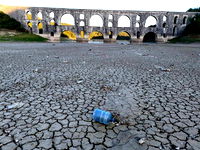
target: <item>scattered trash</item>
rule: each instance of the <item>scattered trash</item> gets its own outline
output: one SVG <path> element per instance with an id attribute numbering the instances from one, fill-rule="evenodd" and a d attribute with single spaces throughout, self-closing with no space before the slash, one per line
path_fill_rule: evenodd
<path id="1" fill-rule="evenodd" d="M 162 69 L 161 70 L 161 71 L 170 72 L 172 70 L 168 68 L 164 68 Z"/>
<path id="2" fill-rule="evenodd" d="M 141 56 L 143 56 L 144 54 L 137 52 L 134 53 Z"/>
<path id="3" fill-rule="evenodd" d="M 35 72 L 38 72 L 38 68 L 37 69 L 36 67 Z"/>
<path id="4" fill-rule="evenodd" d="M 146 143 L 145 142 L 146 138 L 142 138 L 137 142 L 140 144 Z"/>
<path id="5" fill-rule="evenodd" d="M 5 130 L 5 133 L 10 133 L 10 131 L 9 130 Z"/>
<path id="6" fill-rule="evenodd" d="M 176 150 L 180 150 L 180 147 L 176 147 Z"/>
<path id="7" fill-rule="evenodd" d="M 14 103 L 12 104 L 7 106 L 8 109 L 20 108 L 25 104 L 21 102 L 16 102 L 18 103 Z"/>
<path id="8" fill-rule="evenodd" d="M 84 81 L 81 79 L 76 82 L 79 84 L 83 82 Z"/>
<path id="9" fill-rule="evenodd" d="M 70 61 L 64 60 L 63 63 L 68 64 L 69 62 Z"/>
<path id="10" fill-rule="evenodd" d="M 112 89 L 112 87 L 108 86 L 102 86 L 101 85 L 100 90 L 107 91 L 111 91 Z"/>
<path id="11" fill-rule="evenodd" d="M 180 149 L 181 148 L 173 144 L 171 144 L 171 148 L 177 150 L 178 150 Z"/>
<path id="12" fill-rule="evenodd" d="M 97 122 L 107 125 L 112 122 L 113 122 L 117 121 L 115 119 L 110 112 L 99 109 L 95 109 L 93 113 L 92 118 Z"/>
<path id="13" fill-rule="evenodd" d="M 162 67 L 163 66 L 155 65 L 154 64 L 155 68 L 162 70 L 160 71 L 171 72 L 171 69 Z"/>
<path id="14" fill-rule="evenodd" d="M 149 54 L 142 54 L 142 56 L 149 56 Z"/>
<path id="15" fill-rule="evenodd" d="M 7 68 L 11 68 L 13 66 L 11 64 L 7 66 Z"/>
<path id="16" fill-rule="evenodd" d="M 32 71 L 35 72 L 40 73 L 41 71 L 41 70 L 37 68 L 34 70 Z"/>

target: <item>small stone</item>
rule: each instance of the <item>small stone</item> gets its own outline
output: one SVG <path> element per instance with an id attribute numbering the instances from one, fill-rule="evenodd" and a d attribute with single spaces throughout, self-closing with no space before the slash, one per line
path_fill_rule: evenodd
<path id="1" fill-rule="evenodd" d="M 146 139 L 145 138 L 141 138 L 138 142 L 140 144 L 146 143 L 145 142 Z"/>

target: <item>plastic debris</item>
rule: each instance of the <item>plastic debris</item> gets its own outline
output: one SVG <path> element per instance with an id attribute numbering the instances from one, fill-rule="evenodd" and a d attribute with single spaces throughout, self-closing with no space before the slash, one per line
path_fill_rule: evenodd
<path id="1" fill-rule="evenodd" d="M 161 71 L 170 72 L 171 70 L 172 69 L 161 67 L 163 66 L 155 65 L 154 65 L 156 69 L 160 69 Z"/>
<path id="2" fill-rule="evenodd" d="M 70 61 L 64 60 L 63 63 L 68 64 L 69 62 Z"/>
<path id="3" fill-rule="evenodd" d="M 7 106 L 8 109 L 20 108 L 25 104 L 21 102 L 16 102 L 18 103 L 14 103 L 12 104 Z"/>
<path id="4" fill-rule="evenodd" d="M 145 142 L 146 139 L 145 138 L 141 138 L 138 142 L 140 144 L 146 143 Z"/>
<path id="5" fill-rule="evenodd" d="M 37 68 L 33 70 L 33 72 L 40 73 L 41 71 L 41 69 Z"/>
<path id="6" fill-rule="evenodd" d="M 176 147 L 176 150 L 180 150 L 180 147 Z"/>
<path id="7" fill-rule="evenodd" d="M 35 72 L 38 72 L 38 68 L 37 69 L 36 67 Z"/>
<path id="8" fill-rule="evenodd" d="M 95 109 L 93 112 L 92 118 L 97 122 L 107 125 L 112 122 L 115 122 L 115 119 L 110 112 L 103 110 L 99 109 Z"/>
<path id="9" fill-rule="evenodd" d="M 83 82 L 84 81 L 81 79 L 76 82 L 79 84 Z"/>
<path id="10" fill-rule="evenodd" d="M 161 70 L 161 71 L 170 72 L 172 70 L 168 68 L 164 68 L 162 69 Z"/>

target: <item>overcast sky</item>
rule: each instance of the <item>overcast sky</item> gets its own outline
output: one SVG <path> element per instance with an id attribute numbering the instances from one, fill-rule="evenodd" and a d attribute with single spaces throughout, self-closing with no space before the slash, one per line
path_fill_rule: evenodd
<path id="1" fill-rule="evenodd" d="M 48 0 L 0 0 L 0 4 L 16 6 L 20 6 L 45 7 L 54 7 L 63 8 L 92 9 L 100 9 L 119 10 L 131 10 L 160 11 L 186 11 L 190 8 L 195 8 L 200 7 L 200 0 L 97 0 Z"/>

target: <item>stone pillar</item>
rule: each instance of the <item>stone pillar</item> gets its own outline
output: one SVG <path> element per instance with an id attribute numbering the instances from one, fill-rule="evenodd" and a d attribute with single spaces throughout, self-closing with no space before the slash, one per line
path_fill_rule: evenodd
<path id="1" fill-rule="evenodd" d="M 37 34 L 39 34 L 38 27 L 38 22 L 35 20 L 33 20 L 32 23 L 32 33 Z"/>

